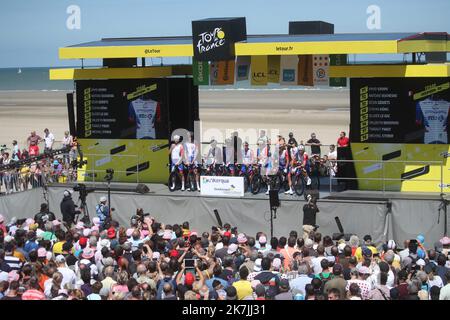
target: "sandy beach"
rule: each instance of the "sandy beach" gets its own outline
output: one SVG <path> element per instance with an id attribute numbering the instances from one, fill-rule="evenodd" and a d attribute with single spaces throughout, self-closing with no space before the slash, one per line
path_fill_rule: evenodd
<path id="1" fill-rule="evenodd" d="M 298 141 L 308 139 L 311 132 L 315 132 L 323 144 L 336 143 L 340 130 L 348 131 L 349 119 L 349 90 L 344 90 L 200 90 L 200 115 L 203 133 L 213 129 L 218 129 L 225 134 L 225 130 L 240 129 L 244 131 L 254 129 L 267 129 L 270 136 L 270 130 L 279 130 L 280 134 L 287 136 L 288 131 L 293 131 Z M 6 144 L 10 147 L 12 139 L 16 139 L 21 147 L 25 145 L 26 139 L 31 130 L 36 130 L 39 135 L 43 136 L 43 130 L 48 127 L 58 140 L 62 139 L 64 130 L 68 130 L 68 125 L 66 101 L 66 92 L 62 91 L 55 92 L 27 91 L 0 91 L 0 144 Z"/>

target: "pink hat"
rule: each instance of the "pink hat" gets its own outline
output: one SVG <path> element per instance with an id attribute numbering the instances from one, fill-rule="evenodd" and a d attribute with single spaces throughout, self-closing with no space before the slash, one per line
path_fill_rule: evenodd
<path id="1" fill-rule="evenodd" d="M 126 230 L 126 235 L 127 237 L 131 237 L 134 230 L 133 228 L 130 228 Z"/>
<path id="2" fill-rule="evenodd" d="M 272 267 L 273 266 L 275 270 L 279 270 L 281 267 L 281 260 L 279 258 L 275 258 L 272 263 Z"/>
<path id="3" fill-rule="evenodd" d="M 91 227 L 91 232 L 94 231 L 99 231 L 99 226 L 97 225 L 95 225 Z"/>
<path id="4" fill-rule="evenodd" d="M 91 259 L 94 255 L 95 254 L 93 250 L 91 248 L 87 247 L 83 249 L 82 254 L 81 253 L 82 258 L 89 259 Z"/>
<path id="5" fill-rule="evenodd" d="M 90 233 L 91 233 L 91 229 L 87 228 L 83 230 L 83 236 L 85 237 L 89 237 Z"/>
<path id="6" fill-rule="evenodd" d="M 251 287 L 254 289 L 260 284 L 262 283 L 258 280 L 252 280 L 251 283 Z"/>
<path id="7" fill-rule="evenodd" d="M 238 236 L 237 240 L 239 244 L 245 244 L 247 241 L 246 235 L 242 233 L 241 232 Z"/>
<path id="8" fill-rule="evenodd" d="M 227 254 L 232 255 L 230 254 L 234 254 L 237 251 L 238 247 L 238 245 L 234 243 L 230 244 L 228 247 Z"/>
<path id="9" fill-rule="evenodd" d="M 46 248 L 41 248 L 43 247 L 39 248 L 37 252 L 38 256 L 38 258 L 46 258 L 47 252 L 45 249 Z"/>
<path id="10" fill-rule="evenodd" d="M 12 270 L 14 271 L 9 272 L 8 276 L 9 278 L 9 282 L 16 281 L 18 281 L 20 277 L 20 276 L 17 272 L 17 270 Z"/>
<path id="11" fill-rule="evenodd" d="M 450 245 L 450 238 L 446 236 L 444 237 L 441 239 L 440 238 L 440 243 L 443 245 Z"/>
<path id="12" fill-rule="evenodd" d="M 160 258 L 160 253 L 156 251 L 154 253 L 153 251 L 152 258 L 153 259 L 159 260 Z"/>
<path id="13" fill-rule="evenodd" d="M 363 266 L 361 267 L 357 270 L 357 271 L 362 274 L 370 274 L 370 271 L 368 267 Z"/>
<path id="14" fill-rule="evenodd" d="M 55 219 L 55 220 L 52 221 L 53 226 L 57 226 L 61 225 L 61 222 L 60 221 Z"/>
<path id="15" fill-rule="evenodd" d="M 259 239 L 258 243 L 259 242 L 261 244 L 266 244 L 267 242 L 267 238 L 264 236 L 260 236 Z"/>
<path id="16" fill-rule="evenodd" d="M 84 229 L 84 223 L 80 221 L 76 224 L 75 228 L 78 229 Z"/>
<path id="17" fill-rule="evenodd" d="M 100 223 L 100 218 L 98 217 L 94 217 L 92 220 L 92 221 L 95 225 L 99 225 Z"/>
<path id="18" fill-rule="evenodd" d="M 163 236 L 161 237 L 165 240 L 171 240 L 172 238 L 172 230 L 167 229 L 166 231 L 165 229 Z"/>
<path id="19" fill-rule="evenodd" d="M 27 218 L 25 222 L 26 225 L 28 226 L 32 224 L 34 224 L 34 219 L 30 218 Z"/>

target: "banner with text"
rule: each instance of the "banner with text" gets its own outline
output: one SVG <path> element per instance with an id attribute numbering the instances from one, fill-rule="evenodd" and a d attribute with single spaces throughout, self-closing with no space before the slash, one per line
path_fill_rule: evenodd
<path id="1" fill-rule="evenodd" d="M 234 79 L 235 61 L 233 60 L 227 60 L 225 61 L 219 61 L 218 65 L 218 69 L 217 84 L 220 85 L 230 85 L 234 84 Z"/>
<path id="2" fill-rule="evenodd" d="M 236 197 L 244 197 L 244 184 L 243 177 L 235 177 L 213 176 L 201 176 L 200 180 L 201 192 L 201 196 L 213 196 Z"/>
<path id="3" fill-rule="evenodd" d="M 251 59 L 250 61 L 250 56 L 239 56 L 237 57 L 236 66 L 236 81 L 243 81 L 248 80 L 249 76 L 250 66 Z"/>
<path id="4" fill-rule="evenodd" d="M 268 76 L 267 78 L 268 70 L 268 57 L 266 56 L 252 56 L 251 59 L 251 84 L 254 85 L 267 85 L 268 81 Z"/>
<path id="5" fill-rule="evenodd" d="M 345 54 L 333 54 L 331 55 L 330 56 L 330 66 L 342 66 L 347 65 L 347 55 Z M 333 78 L 333 77 L 329 79 L 329 85 L 332 87 L 346 87 L 347 85 L 347 78 L 341 78 L 343 77 L 337 78 Z"/>
<path id="6" fill-rule="evenodd" d="M 194 85 L 209 85 L 209 63 L 206 61 L 196 61 L 194 58 L 193 63 L 193 77 Z"/>
<path id="7" fill-rule="evenodd" d="M 268 56 L 268 82 L 273 83 L 279 83 L 280 81 L 280 56 Z"/>
<path id="8" fill-rule="evenodd" d="M 327 55 L 313 55 L 313 78 L 314 86 L 328 86 L 329 84 L 329 56 Z"/>

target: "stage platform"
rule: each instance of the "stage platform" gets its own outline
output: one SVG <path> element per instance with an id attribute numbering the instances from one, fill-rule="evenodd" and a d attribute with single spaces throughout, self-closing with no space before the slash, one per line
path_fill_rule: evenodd
<path id="1" fill-rule="evenodd" d="M 339 216 L 346 233 L 356 234 L 361 238 L 368 233 L 378 242 L 393 239 L 401 245 L 405 239 L 414 238 L 419 234 L 425 234 L 426 245 L 432 247 L 445 233 L 449 226 L 440 194 L 426 194 L 360 191 L 329 192 L 329 188 L 326 184 L 322 186 L 318 203 L 320 211 L 317 216 L 320 233 L 331 235 L 338 232 L 334 217 Z M 112 207 L 116 209 L 112 216 L 121 223 L 128 225 L 131 217 L 135 213 L 137 208 L 142 208 L 163 223 L 172 224 L 189 221 L 192 229 L 199 231 L 210 231 L 217 223 L 213 210 L 217 208 L 223 222 L 236 226 L 241 231 L 253 236 L 260 230 L 270 234 L 270 212 L 269 197 L 262 193 L 255 195 L 248 193 L 242 198 L 230 198 L 201 196 L 199 192 L 176 191 L 171 193 L 166 186 L 161 184 L 145 184 L 150 188 L 150 193 L 140 194 L 136 192 L 137 184 L 111 183 L 111 197 Z M 304 197 L 279 194 L 281 206 L 277 210 L 274 222 L 274 236 L 287 236 L 291 230 L 296 230 L 301 234 L 303 214 L 302 209 L 305 203 Z M 14 216 L 20 218 L 31 217 L 39 211 L 40 203 L 44 202 L 43 190 L 39 188 L 28 191 L 0 197 L 0 212 L 8 219 Z M 64 190 L 74 186 L 65 184 L 55 184 L 48 187 L 48 196 L 50 207 L 57 217 L 62 218 L 59 209 Z M 107 183 L 85 183 L 89 187 L 93 186 L 96 190 L 87 196 L 87 202 L 91 217 L 95 216 L 95 207 L 100 197 L 107 195 Z M 73 197 L 76 202 L 79 194 L 75 192 Z"/>

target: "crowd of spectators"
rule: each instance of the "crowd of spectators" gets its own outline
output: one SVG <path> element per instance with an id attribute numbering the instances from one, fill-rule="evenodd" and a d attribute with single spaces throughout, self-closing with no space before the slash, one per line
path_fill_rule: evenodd
<path id="1" fill-rule="evenodd" d="M 450 300 L 450 273 L 448 256 L 450 248 L 450 238 L 444 237 L 432 247 L 425 247 L 425 238 L 421 235 L 403 242 L 402 247 L 393 240 L 381 243 L 373 243 L 371 236 L 366 234 L 361 240 L 356 234 L 349 239 L 332 240 L 330 236 L 312 230 L 309 235 L 293 230 L 287 236 L 270 238 L 262 232 L 252 235 L 228 224 L 200 232 L 193 229 L 188 222 L 177 224 L 164 224 L 138 210 L 128 225 L 120 225 L 114 218 L 102 221 L 97 216 L 88 224 L 78 222 L 68 225 L 61 221 L 43 204 L 40 211 L 32 218 L 7 221 L 0 215 L 0 299 L 5 300 L 268 300 Z"/>

